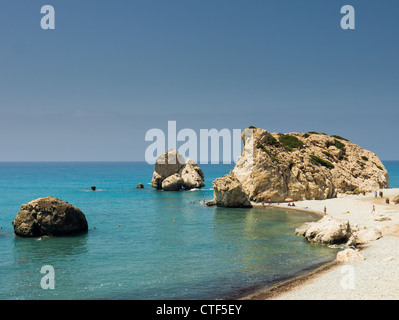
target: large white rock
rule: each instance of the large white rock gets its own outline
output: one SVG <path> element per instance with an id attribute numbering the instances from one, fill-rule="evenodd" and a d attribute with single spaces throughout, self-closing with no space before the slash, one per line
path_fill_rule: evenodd
<path id="1" fill-rule="evenodd" d="M 325 244 L 341 244 L 346 243 L 351 235 L 351 231 L 349 221 L 345 219 L 334 218 L 327 215 L 318 221 L 305 224 L 295 230 L 295 234 L 299 236 L 304 236 L 309 242 L 313 242 Z"/>
<path id="2" fill-rule="evenodd" d="M 352 228 L 352 234 L 350 240 L 350 245 L 358 245 L 365 244 L 371 241 L 374 241 L 379 239 L 383 236 L 380 228 L 354 227 L 352 225 L 351 230 Z"/>

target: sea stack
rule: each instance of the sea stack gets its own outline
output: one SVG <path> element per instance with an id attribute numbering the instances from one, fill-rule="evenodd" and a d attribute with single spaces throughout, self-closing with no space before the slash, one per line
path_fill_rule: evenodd
<path id="1" fill-rule="evenodd" d="M 234 175 L 249 200 L 255 202 L 269 202 L 281 202 L 290 197 L 294 201 L 307 199 L 311 200 L 315 199 L 319 200 L 336 197 L 338 193 L 357 194 L 389 187 L 388 173 L 378 156 L 372 152 L 364 149 L 346 139 L 336 135 L 331 136 L 323 133 L 312 132 L 304 133 L 270 133 L 265 130 L 257 128 L 247 128 L 242 135 L 244 146 L 244 152 L 238 159 L 234 168 L 230 174 L 219 179 L 228 180 Z M 220 206 L 230 202 L 226 197 L 227 191 L 220 189 L 222 185 L 218 179 L 213 182 L 215 203 Z M 245 206 L 247 200 L 242 196 L 242 202 L 236 206 Z M 239 189 L 235 183 L 234 188 Z"/>
<path id="2" fill-rule="evenodd" d="M 185 160 L 183 156 L 178 153 L 175 149 L 171 149 L 160 156 L 156 161 L 151 186 L 157 189 L 167 191 L 178 191 L 183 188 L 187 190 L 204 187 L 204 176 L 203 172 L 195 162 L 191 159 Z"/>
<path id="3" fill-rule="evenodd" d="M 84 213 L 76 207 L 66 202 L 54 197 L 46 197 L 37 199 L 25 204 L 23 204 L 15 219 L 12 223 L 14 227 L 15 234 L 22 237 L 58 236 L 67 236 L 82 233 L 88 231 L 88 224 Z"/>

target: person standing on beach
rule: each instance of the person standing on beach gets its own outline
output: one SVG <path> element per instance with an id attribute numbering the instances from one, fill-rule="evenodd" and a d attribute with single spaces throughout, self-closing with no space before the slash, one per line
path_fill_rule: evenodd
<path id="1" fill-rule="evenodd" d="M 327 209 L 325 205 L 324 210 L 324 215 L 328 214 L 327 213 Z"/>
<path id="2" fill-rule="evenodd" d="M 374 214 L 375 212 L 375 205 L 373 205 L 372 210 L 372 212 L 370 213 Z"/>
<path id="3" fill-rule="evenodd" d="M 377 198 L 377 191 L 374 192 L 375 198 Z"/>

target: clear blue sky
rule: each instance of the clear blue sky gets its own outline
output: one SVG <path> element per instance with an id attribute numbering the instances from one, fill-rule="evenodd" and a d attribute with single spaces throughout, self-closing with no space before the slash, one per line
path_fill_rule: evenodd
<path id="1" fill-rule="evenodd" d="M 319 131 L 343 136 L 385 159 L 399 159 L 397 144 L 399 111 L 399 2 L 391 0 L 329 0 L 249 0 L 107 0 L 88 1 L 67 0 L 2 0 L 0 4 L 0 161 L 120 161 L 144 160 L 144 152 L 149 143 L 144 140 L 146 131 L 152 128 L 166 129 L 168 120 L 176 120 L 178 129 L 243 128 L 253 125 L 274 132 L 294 132 Z M 56 13 L 56 29 L 44 31 L 40 27 L 40 7 L 46 4 L 54 5 Z M 342 30 L 340 26 L 340 8 L 345 4 L 353 5 L 356 11 L 356 30 Z"/>

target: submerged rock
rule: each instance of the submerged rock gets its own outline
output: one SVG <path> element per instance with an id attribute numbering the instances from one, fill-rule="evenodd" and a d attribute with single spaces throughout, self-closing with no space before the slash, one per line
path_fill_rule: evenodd
<path id="1" fill-rule="evenodd" d="M 12 223 L 14 227 L 14 231 L 16 235 L 24 237 L 55 236 L 66 236 L 86 232 L 88 229 L 88 224 L 84 213 L 76 207 L 66 202 L 54 197 L 48 197 L 44 198 L 39 198 L 21 206 L 21 209 Z"/>
<path id="2" fill-rule="evenodd" d="M 140 183 L 139 183 L 136 188 L 139 189 L 143 189 L 144 187 L 144 185 Z"/>
<path id="3" fill-rule="evenodd" d="M 173 149 L 166 152 L 159 157 L 156 162 L 151 185 L 157 189 L 162 189 L 165 191 L 177 191 L 183 188 L 188 190 L 195 188 L 201 188 L 205 186 L 203 172 L 193 160 L 189 159 L 185 161 L 184 157 L 175 150 Z"/>

